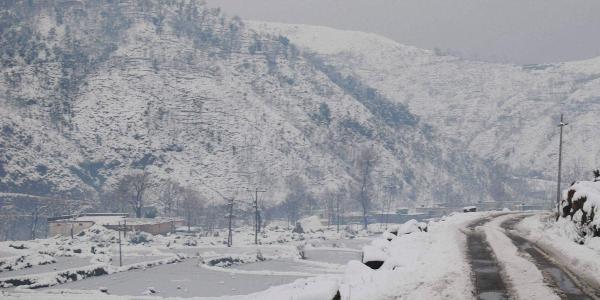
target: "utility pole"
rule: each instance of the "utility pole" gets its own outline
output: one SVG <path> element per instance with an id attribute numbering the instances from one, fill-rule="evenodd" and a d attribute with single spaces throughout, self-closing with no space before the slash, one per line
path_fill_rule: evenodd
<path id="1" fill-rule="evenodd" d="M 122 266 L 122 254 L 121 237 L 121 232 L 122 228 L 121 226 L 121 222 L 118 222 L 118 234 L 119 252 L 119 266 Z"/>
<path id="2" fill-rule="evenodd" d="M 563 127 L 569 124 L 565 123 L 563 119 L 563 114 L 561 114 L 561 118 L 558 127 L 560 127 L 559 148 L 558 170 L 557 187 L 557 195 L 556 204 L 557 206 L 560 202 L 561 198 L 561 178 L 562 158 L 562 151 L 563 131 Z"/>
<path id="3" fill-rule="evenodd" d="M 338 194 L 336 194 L 336 217 L 337 229 L 337 233 L 339 233 L 340 225 L 340 202 L 341 194 L 340 196 L 338 192 Z"/>
<path id="4" fill-rule="evenodd" d="M 258 207 L 258 194 L 259 192 L 263 193 L 267 191 L 265 190 L 260 190 L 257 188 L 255 188 L 255 198 L 254 202 L 255 212 L 255 244 L 258 244 L 258 236 L 260 229 L 260 219 Z"/>
<path id="5" fill-rule="evenodd" d="M 229 203 L 228 204 L 229 208 L 228 221 L 228 239 L 227 243 L 228 247 L 231 247 L 232 245 L 232 228 L 233 210 L 234 200 L 235 199 L 231 198 Z"/>

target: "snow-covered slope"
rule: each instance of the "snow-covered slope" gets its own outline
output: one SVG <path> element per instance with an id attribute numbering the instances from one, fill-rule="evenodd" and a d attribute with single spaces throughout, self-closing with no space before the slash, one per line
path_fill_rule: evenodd
<path id="1" fill-rule="evenodd" d="M 342 76 L 317 58 L 302 53 L 283 36 L 265 34 L 247 27 L 237 18 L 227 18 L 217 10 L 187 2 L 182 4 L 159 1 L 96 1 L 92 2 L 58 1 L 31 5 L 25 2 L 4 5 L 2 19 L 2 76 L 0 80 L 0 110 L 11 119 L 19 135 L 30 134 L 39 147 L 14 141 L 13 134 L 1 133 L 0 141 L 6 150 L 0 153 L 2 191 L 44 194 L 103 189 L 132 169 L 146 169 L 161 179 L 171 178 L 202 191 L 210 198 L 218 200 L 218 195 L 247 197 L 246 188 L 259 185 L 269 187 L 269 199 L 279 202 L 286 192 L 285 177 L 292 175 L 302 176 L 314 193 L 352 182 L 354 174 L 353 160 L 362 146 L 374 147 L 380 156 L 375 182 L 395 173 L 403 183 L 402 197 L 407 205 L 503 199 L 507 188 L 503 176 L 493 165 L 472 157 L 461 150 L 438 147 L 440 136 L 424 120 L 420 120 L 403 105 L 387 98 L 355 78 Z M 21 177 L 46 183 L 45 189 L 24 187 Z M 34 165 L 43 165 L 52 172 L 41 174 Z"/>
<path id="2" fill-rule="evenodd" d="M 368 33 L 345 31 L 316 26 L 252 22 L 250 26 L 259 30 L 286 35 L 295 43 L 325 56 L 328 62 L 343 70 L 347 74 L 353 74 L 389 97 L 408 105 L 411 111 L 435 127 L 444 136 L 457 140 L 482 158 L 509 164 L 521 175 L 549 180 L 555 175 L 558 140 L 557 122 L 562 111 L 570 125 L 565 128 L 566 157 L 565 162 L 567 174 L 580 172 L 580 168 L 600 164 L 600 140 L 596 138 L 600 122 L 600 57 L 584 61 L 554 64 L 525 66 L 468 61 L 434 52 L 402 45 L 383 37 Z"/>

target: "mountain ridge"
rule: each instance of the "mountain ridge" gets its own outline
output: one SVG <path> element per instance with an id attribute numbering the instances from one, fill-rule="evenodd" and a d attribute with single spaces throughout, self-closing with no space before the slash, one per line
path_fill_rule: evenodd
<path id="1" fill-rule="evenodd" d="M 374 179 L 379 185 L 390 175 L 399 177 L 403 187 L 398 205 L 408 206 L 503 200 L 514 190 L 502 169 L 457 150 L 439 148 L 436 144 L 440 136 L 407 108 L 353 77 L 342 73 L 307 53 L 302 53 L 285 36 L 265 34 L 248 28 L 238 17 L 227 18 L 217 9 L 206 8 L 195 1 L 144 1 L 102 2 L 55 1 L 31 7 L 25 2 L 4 6 L 2 39 L 3 59 L 0 87 L 3 114 L 16 120 L 2 119 L 0 126 L 19 135 L 31 134 L 32 143 L 42 145 L 33 152 L 28 144 L 18 147 L 11 134 L 0 135 L 4 150 L 0 158 L 3 174 L 0 186 L 3 191 L 69 197 L 94 197 L 112 187 L 118 179 L 135 169 L 149 170 L 160 180 L 171 179 L 199 190 L 213 201 L 222 201 L 222 197 L 247 198 L 246 189 L 257 186 L 270 186 L 266 199 L 275 203 L 283 199 L 288 191 L 284 178 L 297 175 L 307 182 L 311 193 L 318 194 L 345 186 L 353 181 L 353 161 L 362 146 L 374 147 L 379 153 L 381 161 Z M 45 132 L 57 137 L 43 140 Z M 37 184 L 23 185 L 26 180 Z M 11 48 L 24 50 L 12 53 Z"/>
<path id="2" fill-rule="evenodd" d="M 556 175 L 555 153 L 558 147 L 558 132 L 555 128 L 561 113 L 565 113 L 570 125 L 565 128 L 565 164 L 567 181 L 574 180 L 585 171 L 584 166 L 594 166 L 600 163 L 599 144 L 593 140 L 594 128 L 600 127 L 600 121 L 595 116 L 600 110 L 599 96 L 600 90 L 600 57 L 579 61 L 550 64 L 526 65 L 492 63 L 464 60 L 434 51 L 417 49 L 374 34 L 339 30 L 320 26 L 273 23 L 252 21 L 249 26 L 268 32 L 286 35 L 301 47 L 316 52 L 345 74 L 352 74 L 392 99 L 399 100 L 418 116 L 426 120 L 443 135 L 468 146 L 469 151 L 482 158 L 509 165 L 519 177 L 547 180 L 549 186 Z"/>

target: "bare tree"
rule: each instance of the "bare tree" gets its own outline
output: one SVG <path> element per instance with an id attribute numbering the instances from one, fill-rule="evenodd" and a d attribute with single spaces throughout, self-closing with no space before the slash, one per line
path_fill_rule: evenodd
<path id="1" fill-rule="evenodd" d="M 105 190 L 100 193 L 99 198 L 99 202 L 100 208 L 104 211 L 115 213 L 125 213 L 128 205 L 128 201 L 127 198 L 129 194 L 128 186 L 119 182 L 114 188 L 110 188 Z"/>
<path id="2" fill-rule="evenodd" d="M 348 192 L 348 190 L 343 186 L 339 188 L 335 194 L 335 200 L 336 222 L 336 231 L 339 232 L 340 226 L 343 221 L 342 218 L 344 211 L 344 199 L 346 199 Z"/>
<path id="3" fill-rule="evenodd" d="M 330 225 L 334 223 L 335 213 L 335 206 L 336 192 L 330 189 L 326 189 L 323 193 L 321 197 L 322 200 L 325 208 L 325 213 L 327 217 L 327 227 L 332 226 Z"/>
<path id="4" fill-rule="evenodd" d="M 571 160 L 569 164 L 565 165 L 564 170 L 564 178 L 568 184 L 570 184 L 576 181 L 582 180 L 585 179 L 586 175 L 586 169 L 583 162 L 582 162 L 580 158 L 576 158 L 572 160 Z"/>
<path id="5" fill-rule="evenodd" d="M 367 229 L 368 224 L 368 220 L 367 216 L 370 209 L 374 183 L 373 182 L 373 172 L 378 162 L 378 156 L 375 150 L 371 147 L 363 147 L 355 158 L 356 178 L 359 185 L 357 200 L 361 206 L 363 218 L 363 223 L 364 229 Z"/>
<path id="6" fill-rule="evenodd" d="M 40 217 L 42 214 L 47 213 L 48 204 L 47 203 L 43 203 L 39 200 L 35 199 L 36 200 L 33 200 L 30 207 L 31 207 L 31 239 L 36 239 L 36 233 L 38 229 Z"/>
<path id="7" fill-rule="evenodd" d="M 204 210 L 204 222 L 205 230 L 210 233 L 214 231 L 218 224 L 220 219 L 218 217 L 223 215 L 222 207 L 214 204 L 215 203 L 210 203 Z"/>
<path id="8" fill-rule="evenodd" d="M 179 205 L 181 205 L 181 199 L 183 192 L 183 188 L 176 182 L 172 180 L 168 180 L 162 184 L 158 200 L 161 203 L 164 215 L 167 216 L 172 217 L 174 212 Z"/>
<path id="9" fill-rule="evenodd" d="M 117 185 L 116 191 L 120 192 L 119 196 L 128 203 L 130 204 L 137 218 L 141 218 L 145 201 L 145 197 L 150 188 L 152 188 L 154 184 L 150 173 L 146 171 L 139 171 L 124 176 Z"/>
<path id="10" fill-rule="evenodd" d="M 188 188 L 183 191 L 182 196 L 182 206 L 183 212 L 185 216 L 188 229 L 188 233 L 191 229 L 192 224 L 197 226 L 199 217 L 203 209 L 203 200 L 200 196 L 199 192 Z"/>
<path id="11" fill-rule="evenodd" d="M 293 175 L 286 178 L 286 184 L 288 188 L 288 193 L 284 201 L 287 217 L 288 215 L 288 223 L 294 225 L 300 216 L 300 210 L 304 203 L 304 201 L 307 196 L 307 189 L 306 185 L 304 181 L 299 175 Z"/>
<path id="12" fill-rule="evenodd" d="M 388 217 L 391 212 L 392 205 L 396 199 L 400 194 L 403 188 L 403 183 L 395 174 L 391 174 L 393 175 L 386 177 L 386 183 L 384 187 L 385 188 L 384 193 L 384 197 L 382 202 L 382 206 L 385 214 L 385 220 L 386 228 L 387 230 L 387 225 L 389 221 Z"/>

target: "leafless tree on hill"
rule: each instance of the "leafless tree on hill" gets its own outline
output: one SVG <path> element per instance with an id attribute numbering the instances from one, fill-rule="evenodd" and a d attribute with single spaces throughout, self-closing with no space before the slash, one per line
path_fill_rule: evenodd
<path id="1" fill-rule="evenodd" d="M 159 193 L 158 201 L 161 205 L 165 216 L 173 217 L 173 214 L 181 204 L 181 200 L 184 189 L 176 182 L 172 180 L 168 180 L 162 184 Z"/>
<path id="2" fill-rule="evenodd" d="M 117 196 L 122 197 L 123 200 L 130 204 L 137 218 L 142 218 L 142 210 L 146 201 L 146 196 L 150 189 L 154 186 L 154 182 L 150 173 L 146 171 L 137 171 L 124 176 L 118 183 L 115 191 L 118 192 Z"/>
<path id="3" fill-rule="evenodd" d="M 378 162 L 379 158 L 375 150 L 371 147 L 363 146 L 358 154 L 355 158 L 354 165 L 356 172 L 355 176 L 358 183 L 358 191 L 357 200 L 361 206 L 364 229 L 367 229 L 368 224 L 368 220 L 367 216 L 371 206 L 372 198 L 374 187 L 373 176 L 374 170 Z"/>

